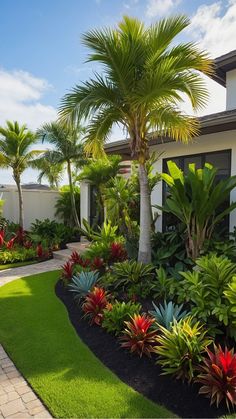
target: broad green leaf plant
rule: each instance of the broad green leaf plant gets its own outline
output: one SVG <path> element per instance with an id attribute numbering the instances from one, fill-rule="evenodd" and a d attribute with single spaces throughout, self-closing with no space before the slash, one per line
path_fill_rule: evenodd
<path id="1" fill-rule="evenodd" d="M 210 239 L 214 230 L 216 225 L 236 207 L 236 203 L 232 203 L 223 211 L 217 214 L 217 210 L 229 197 L 230 193 L 236 186 L 236 175 L 220 181 L 216 184 L 215 180 L 217 173 L 217 169 L 210 164 L 206 163 L 203 169 L 196 169 L 195 164 L 190 164 L 186 174 L 173 162 L 167 162 L 169 174 L 163 172 L 162 177 L 169 187 L 168 192 L 169 194 L 163 207 L 163 211 L 174 214 L 186 227 L 187 236 L 186 245 L 187 256 L 195 260 L 199 256 L 205 241 Z"/>

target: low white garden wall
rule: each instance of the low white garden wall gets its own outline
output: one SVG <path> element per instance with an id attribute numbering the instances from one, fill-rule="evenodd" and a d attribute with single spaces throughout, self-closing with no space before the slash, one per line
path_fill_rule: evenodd
<path id="1" fill-rule="evenodd" d="M 57 200 L 59 196 L 59 192 L 50 190 L 23 190 L 24 210 L 24 225 L 25 229 L 29 229 L 31 225 L 36 219 L 42 220 L 48 218 L 51 220 L 62 221 L 57 217 L 55 217 L 55 205 Z M 3 210 L 3 217 L 9 220 L 17 223 L 19 219 L 19 214 L 18 193 L 16 189 L 8 189 L 0 190 L 1 197 L 4 201 Z"/>

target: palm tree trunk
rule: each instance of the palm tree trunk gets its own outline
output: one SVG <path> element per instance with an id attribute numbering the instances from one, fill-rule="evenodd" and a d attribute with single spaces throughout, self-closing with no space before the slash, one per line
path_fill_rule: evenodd
<path id="1" fill-rule="evenodd" d="M 71 167 L 71 163 L 68 159 L 67 164 L 67 169 L 69 181 L 70 190 L 71 204 L 72 213 L 74 221 L 77 227 L 80 227 L 80 223 L 76 209 L 75 201 L 73 184 L 72 179 Z"/>
<path id="2" fill-rule="evenodd" d="M 147 172 L 144 164 L 139 163 L 139 172 L 140 194 L 140 231 L 139 246 L 138 261 L 145 263 L 151 263 L 151 214 L 150 210 L 151 206 L 151 200 Z"/>
<path id="3" fill-rule="evenodd" d="M 23 209 L 23 197 L 21 185 L 20 181 L 20 177 L 18 176 L 14 176 L 15 181 L 17 186 L 19 201 L 19 224 L 22 229 L 24 228 L 24 224 Z"/>

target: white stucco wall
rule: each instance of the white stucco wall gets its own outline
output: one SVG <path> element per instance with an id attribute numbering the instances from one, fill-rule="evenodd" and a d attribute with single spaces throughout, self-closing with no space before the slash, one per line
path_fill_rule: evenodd
<path id="1" fill-rule="evenodd" d="M 226 73 L 226 110 L 229 110 L 236 109 L 236 69 Z"/>
<path id="2" fill-rule="evenodd" d="M 161 173 L 162 171 L 162 160 L 168 158 L 187 155 L 231 149 L 231 175 L 236 175 L 236 130 L 232 131 L 224 132 L 202 136 L 187 145 L 173 142 L 152 147 L 151 150 L 159 153 L 162 152 L 164 153 L 157 163 L 155 165 L 155 170 Z M 152 199 L 152 204 L 162 205 L 162 181 L 155 188 L 152 194 L 151 201 Z M 236 209 L 230 214 L 230 230 L 231 232 L 236 224 Z M 157 221 L 157 228 L 160 232 L 162 228 L 162 216 L 159 210 L 160 216 Z M 236 201 L 236 189 L 234 189 L 231 194 L 231 201 Z"/>
<path id="3" fill-rule="evenodd" d="M 85 181 L 82 181 L 80 184 L 80 207 L 81 225 L 82 225 L 83 218 L 84 219 L 88 221 L 89 221 L 89 183 Z"/>
<path id="4" fill-rule="evenodd" d="M 24 210 L 24 225 L 25 229 L 29 229 L 31 224 L 36 219 L 42 220 L 48 218 L 51 220 L 61 221 L 59 218 L 55 217 L 55 205 L 57 200 L 59 196 L 59 192 L 55 191 L 39 190 L 23 190 Z M 9 220 L 17 223 L 19 219 L 19 213 L 18 194 L 16 190 L 12 189 L 4 189 L 4 191 L 0 190 L 2 197 L 4 201 L 3 212 L 3 216 Z"/>

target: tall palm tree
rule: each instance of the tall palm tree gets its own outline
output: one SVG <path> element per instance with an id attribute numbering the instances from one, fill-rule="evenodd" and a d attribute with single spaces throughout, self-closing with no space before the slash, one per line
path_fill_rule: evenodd
<path id="1" fill-rule="evenodd" d="M 18 191 L 19 199 L 19 225 L 23 228 L 24 221 L 23 212 L 23 198 L 21 184 L 21 176 L 26 168 L 32 166 L 35 157 L 39 155 L 43 151 L 35 150 L 31 150 L 32 145 L 36 144 L 36 137 L 34 133 L 27 129 L 26 125 L 19 126 L 18 122 L 14 122 L 6 121 L 6 127 L 0 127 L 0 167 L 5 168 L 11 168 L 13 173 L 13 177 L 16 183 Z"/>
<path id="2" fill-rule="evenodd" d="M 198 133 L 198 121 L 180 111 L 180 104 L 184 95 L 189 98 L 194 111 L 204 106 L 208 97 L 205 85 L 199 72 L 209 75 L 212 71 L 212 62 L 206 52 L 202 51 L 193 43 L 173 44 L 174 38 L 182 32 L 190 23 L 189 18 L 181 15 L 161 20 L 149 27 L 145 27 L 143 23 L 137 19 L 125 17 L 116 29 L 92 30 L 83 36 L 83 42 L 91 51 L 87 61 L 97 62 L 103 66 L 103 72 L 99 74 L 95 73 L 94 77 L 81 85 L 75 86 L 71 93 L 64 96 L 60 109 L 60 115 L 63 120 L 73 119 L 81 116 L 90 119 L 87 132 L 87 151 L 98 155 L 103 152 L 103 146 L 116 123 L 121 124 L 127 132 L 132 154 L 139 161 L 139 176 L 141 200 L 140 205 L 140 223 L 139 260 L 148 263 L 151 259 L 151 240 L 150 191 L 148 185 L 147 172 L 145 168 L 145 163 L 149 157 L 149 141 L 154 135 L 162 137 L 167 136 L 177 141 L 187 142 Z"/>
<path id="3" fill-rule="evenodd" d="M 42 142 L 46 141 L 55 147 L 53 150 L 47 150 L 43 157 L 47 160 L 53 161 L 57 164 L 65 166 L 66 165 L 69 182 L 71 199 L 71 209 L 75 225 L 79 227 L 80 223 L 76 208 L 72 175 L 72 164 L 76 161 L 77 166 L 84 164 L 84 159 L 83 148 L 81 142 L 81 136 L 84 131 L 84 129 L 78 124 L 72 127 L 72 124 L 63 124 L 59 122 L 51 122 L 43 125 L 37 132 L 38 138 L 41 138 Z"/>
<path id="4" fill-rule="evenodd" d="M 33 165 L 36 168 L 40 171 L 38 178 L 38 182 L 41 183 L 43 179 L 45 179 L 49 182 L 49 186 L 53 189 L 55 188 L 57 189 L 59 188 L 59 184 L 62 179 L 63 165 L 62 163 L 58 163 L 50 152 L 46 151 L 43 156 L 35 160 Z"/>

